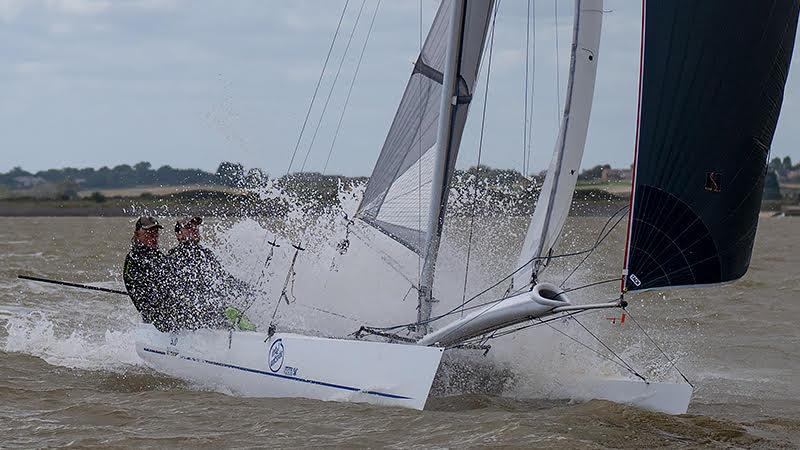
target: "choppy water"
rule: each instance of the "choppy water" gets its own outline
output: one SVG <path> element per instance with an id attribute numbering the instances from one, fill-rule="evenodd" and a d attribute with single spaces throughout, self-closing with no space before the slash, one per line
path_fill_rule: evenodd
<path id="1" fill-rule="evenodd" d="M 121 286 L 119 270 L 127 248 L 131 224 L 124 219 L 84 218 L 0 218 L 0 446 L 181 446 L 185 447 L 310 446 L 415 446 L 448 447 L 503 445 L 526 447 L 644 447 L 671 446 L 798 447 L 800 439 L 800 218 L 762 218 L 750 273 L 741 281 L 718 288 L 630 296 L 631 311 L 672 356 L 697 387 L 688 416 L 667 416 L 601 401 L 569 401 L 570 393 L 584 376 L 613 374 L 614 367 L 545 328 L 528 330 L 497 341 L 488 356 L 462 355 L 440 373 L 435 392 L 424 412 L 294 399 L 246 399 L 218 393 L 154 373 L 140 363 L 131 336 L 138 315 L 125 297 L 34 284 L 14 279 L 19 272 L 114 287 Z M 402 250 L 354 238 L 346 256 L 335 253 L 335 239 L 309 243 L 314 252 L 302 255 L 294 292 L 298 302 L 280 313 L 283 326 L 342 335 L 354 330 L 362 320 L 373 325 L 400 322 L 414 317 L 414 298 L 402 300 L 408 285 L 387 263 L 414 274 L 417 261 Z M 219 222 L 209 228 L 217 251 L 233 273 L 249 280 L 257 280 L 264 257 L 264 230 L 253 221 Z M 583 320 L 647 376 L 675 379 L 660 356 L 629 321 L 622 327 L 610 323 L 602 312 Z M 494 225 L 478 233 L 467 292 L 475 292 L 514 263 L 510 256 L 518 243 L 508 233 L 522 228 L 516 224 L 498 234 Z M 439 298 L 460 302 L 463 279 L 463 233 L 453 231 L 442 261 Z M 620 270 L 622 230 L 617 230 L 592 261 L 577 273 L 575 283 L 608 278 Z M 582 248 L 590 243 L 603 218 L 571 218 L 565 238 L 568 248 Z M 291 248 L 283 244 L 267 272 L 271 300 L 284 276 Z M 615 285 L 573 294 L 573 298 L 613 296 Z M 269 300 L 252 308 L 255 322 L 268 323 Z M 354 320 L 330 317 L 307 306 L 335 310 Z M 559 324 L 565 331 L 593 345 L 575 326 Z M 480 375 L 462 371 L 477 362 L 488 370 Z M 553 267 L 549 272 L 557 280 L 565 268 Z"/>

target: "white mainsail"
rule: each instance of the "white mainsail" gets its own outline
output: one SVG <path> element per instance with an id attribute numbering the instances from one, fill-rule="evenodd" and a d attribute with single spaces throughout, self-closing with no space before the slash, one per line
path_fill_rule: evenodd
<path id="1" fill-rule="evenodd" d="M 551 253 L 566 220 L 572 199 L 584 150 L 593 100 L 603 13 L 603 0 L 576 0 L 569 75 L 564 110 L 559 134 L 549 168 L 520 254 L 518 267 L 526 266 L 514 276 L 514 286 L 521 287 L 530 283 L 541 268 L 542 259 Z"/>

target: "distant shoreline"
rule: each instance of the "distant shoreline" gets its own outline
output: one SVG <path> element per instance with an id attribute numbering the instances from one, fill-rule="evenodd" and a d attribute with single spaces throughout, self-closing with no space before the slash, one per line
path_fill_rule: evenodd
<path id="1" fill-rule="evenodd" d="M 117 204 L 100 204 L 92 205 L 82 201 L 71 201 L 22 202 L 14 201 L 0 201 L 0 217 L 134 217 L 139 215 L 138 211 L 153 211 L 155 215 L 164 210 L 164 204 L 150 204 L 129 202 L 125 205 Z M 233 204 L 222 208 L 218 205 L 210 206 L 190 206 L 171 205 L 168 209 L 168 215 L 180 216 L 185 215 L 199 215 L 209 217 L 223 216 L 236 217 L 249 215 Z M 599 216 L 606 217 L 617 211 L 628 203 L 627 199 L 596 202 L 575 201 L 569 215 L 576 216 Z"/>
<path id="2" fill-rule="evenodd" d="M 223 194 L 222 198 L 209 198 L 187 201 L 181 198 L 159 197 L 115 197 L 99 202 L 93 201 L 86 198 L 66 200 L 36 200 L 30 199 L 0 200 L 0 217 L 134 217 L 145 214 L 178 216 L 195 215 L 210 217 L 242 217 L 246 216 L 273 217 L 283 216 L 281 209 L 272 207 L 258 207 L 237 195 Z M 578 189 L 570 211 L 570 216 L 581 216 L 608 217 L 628 205 L 629 196 L 615 195 L 603 190 L 594 190 Z M 762 214 L 787 212 L 797 216 L 796 208 L 790 203 L 784 200 L 762 201 L 761 208 Z"/>
<path id="3" fill-rule="evenodd" d="M 240 204 L 224 204 L 201 202 L 191 205 L 174 202 L 145 201 L 129 199 L 114 199 L 106 202 L 98 203 L 85 200 L 66 200 L 62 201 L 54 200 L 36 201 L 0 200 L 0 217 L 133 217 L 148 213 L 155 215 L 161 215 L 166 214 L 176 216 L 190 215 L 213 216 L 244 216 L 246 211 Z"/>

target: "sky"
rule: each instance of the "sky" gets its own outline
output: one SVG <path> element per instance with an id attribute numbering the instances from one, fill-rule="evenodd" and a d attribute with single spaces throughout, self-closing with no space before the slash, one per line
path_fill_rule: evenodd
<path id="1" fill-rule="evenodd" d="M 64 167 L 98 167 L 149 161 L 155 166 L 167 165 L 215 170 L 220 161 L 234 161 L 281 176 L 287 169 L 345 0 L 0 0 L 0 172 L 19 166 L 31 171 Z M 341 27 L 292 169 L 297 171 L 308 153 L 305 170 L 321 171 L 330 152 L 327 174 L 369 175 L 379 153 L 419 49 L 420 29 L 427 30 L 439 1 L 433 0 L 403 0 L 381 0 L 335 146 L 332 140 L 378 0 L 348 0 Z M 606 0 L 595 95 L 583 168 L 606 162 L 616 167 L 629 167 L 633 153 L 638 77 L 641 1 Z M 482 162 L 491 166 L 521 169 L 523 156 L 527 1 L 503 0 L 500 5 L 488 99 Z M 533 170 L 546 168 L 555 141 L 568 68 L 574 2 L 566 0 L 534 0 L 535 38 L 532 42 Z M 796 44 L 782 111 L 771 154 L 800 160 L 800 126 L 800 50 Z M 486 88 L 485 63 L 462 143 L 459 164 L 468 167 L 476 162 L 483 93 Z M 352 32 L 350 51 L 343 53 Z M 341 60 L 342 70 L 333 84 Z"/>

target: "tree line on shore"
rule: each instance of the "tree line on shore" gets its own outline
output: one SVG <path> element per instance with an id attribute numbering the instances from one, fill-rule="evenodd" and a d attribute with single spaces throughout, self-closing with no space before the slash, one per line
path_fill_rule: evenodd
<path id="1" fill-rule="evenodd" d="M 223 161 L 214 173 L 198 169 L 181 169 L 165 165 L 155 169 L 148 161 L 131 165 L 124 164 L 113 167 L 51 169 L 32 173 L 17 167 L 5 173 L 0 173 L 0 197 L 52 199 L 67 200 L 77 198 L 79 191 L 85 191 L 148 186 L 170 186 L 193 185 L 224 186 L 238 188 L 258 188 L 264 186 L 269 179 L 267 172 L 257 168 L 246 170 L 242 164 Z M 456 171 L 451 188 L 455 194 L 450 201 L 465 206 L 471 204 L 477 189 L 479 208 L 492 210 L 494 205 L 524 210 L 534 201 L 544 177 L 544 172 L 530 178 L 513 169 L 497 169 L 482 165 Z M 325 204 L 335 201 L 340 184 L 353 185 L 366 181 L 367 177 L 350 177 L 312 173 L 301 173 L 276 179 L 276 186 L 301 198 L 316 198 Z M 766 181 L 765 198 L 780 198 L 777 180 L 782 181 L 800 171 L 800 164 L 793 166 L 790 157 L 772 159 L 769 165 L 770 173 Z M 593 166 L 582 171 L 578 179 L 585 182 L 609 178 L 610 164 Z M 98 202 L 104 201 L 106 196 L 97 191 L 89 197 Z M 610 200 L 609 196 L 598 191 L 590 194 Z"/>
<path id="2" fill-rule="evenodd" d="M 151 163 L 142 161 L 133 165 L 123 164 L 112 167 L 104 166 L 98 169 L 92 168 L 75 168 L 71 167 L 30 172 L 20 167 L 15 167 L 6 173 L 0 173 L 0 185 L 8 189 L 26 189 L 45 184 L 63 185 L 82 190 L 124 188 L 144 186 L 216 185 L 235 187 L 259 187 L 269 178 L 267 173 L 261 169 L 253 168 L 246 170 L 242 164 L 223 161 L 213 173 L 199 169 L 173 168 L 167 164 L 155 169 Z M 588 180 L 598 178 L 603 168 L 610 169 L 610 165 L 606 164 L 587 169 L 582 172 L 580 180 Z M 498 170 L 521 177 L 520 173 L 513 170 L 493 169 L 482 165 L 484 171 L 488 170 L 490 175 Z M 543 178 L 543 173 L 532 178 L 537 179 Z"/>

